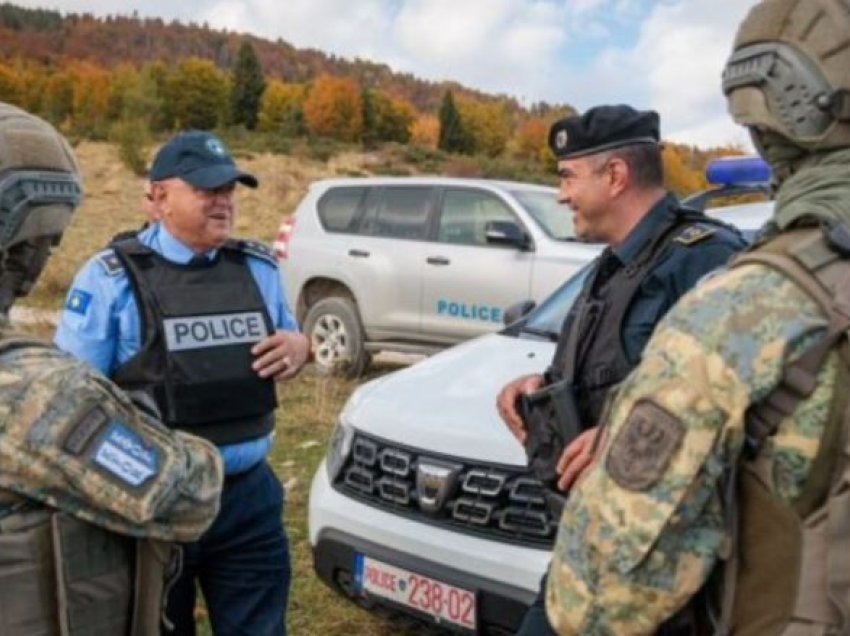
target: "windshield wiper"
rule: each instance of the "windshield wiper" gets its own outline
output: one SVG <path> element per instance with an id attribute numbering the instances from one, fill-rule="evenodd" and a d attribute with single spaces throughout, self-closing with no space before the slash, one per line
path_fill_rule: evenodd
<path id="1" fill-rule="evenodd" d="M 547 339 L 553 342 L 557 342 L 558 338 L 558 334 L 549 330 L 527 326 L 523 326 L 521 329 L 521 332 L 526 333 Z"/>

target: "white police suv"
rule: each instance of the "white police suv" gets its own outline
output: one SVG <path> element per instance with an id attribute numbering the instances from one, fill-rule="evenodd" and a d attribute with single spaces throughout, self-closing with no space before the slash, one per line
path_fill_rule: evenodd
<path id="1" fill-rule="evenodd" d="M 583 268 L 523 318 L 498 332 L 465 342 L 414 365 L 359 386 L 340 414 L 325 459 L 314 476 L 309 503 L 309 533 L 316 572 L 326 584 L 366 607 L 388 606 L 462 633 L 514 634 L 550 559 L 557 523 L 546 510 L 540 484 L 527 473 L 525 453 L 501 421 L 495 409 L 495 396 L 506 383 L 523 374 L 542 372 L 551 360 L 563 318 L 579 292 L 586 272 Z M 769 216 L 773 204 L 764 202 L 716 209 L 708 212 L 733 223 L 751 237 Z"/>
<path id="2" fill-rule="evenodd" d="M 350 375 L 358 375 L 369 362 L 370 352 L 385 350 L 428 353 L 484 333 L 495 331 L 502 325 L 502 309 L 519 298 L 544 299 L 565 278 L 594 257 L 599 248 L 575 242 L 570 211 L 556 201 L 556 189 L 524 183 L 432 177 L 406 178 L 380 178 L 323 180 L 313 183 L 292 217 L 283 220 L 275 246 L 280 259 L 282 275 L 300 323 L 312 341 L 316 364 L 321 371 L 340 367 Z"/>

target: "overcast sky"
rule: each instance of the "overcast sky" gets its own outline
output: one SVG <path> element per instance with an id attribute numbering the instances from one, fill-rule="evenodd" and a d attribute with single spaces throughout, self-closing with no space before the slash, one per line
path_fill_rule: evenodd
<path id="1" fill-rule="evenodd" d="M 626 102 L 640 108 L 654 108 L 661 113 L 663 138 L 703 146 L 737 143 L 748 147 L 747 134 L 729 120 L 720 88 L 720 74 L 731 47 L 735 29 L 755 0 L 181 0 L 107 0 L 17 0 L 18 4 L 101 15 L 120 13 L 192 21 L 273 39 L 282 38 L 298 47 L 310 47 L 349 58 L 358 57 L 388 64 L 391 68 L 435 80 L 452 80 L 487 91 L 512 95 L 527 105 L 536 101 L 567 102 L 583 110 L 596 104 Z"/>

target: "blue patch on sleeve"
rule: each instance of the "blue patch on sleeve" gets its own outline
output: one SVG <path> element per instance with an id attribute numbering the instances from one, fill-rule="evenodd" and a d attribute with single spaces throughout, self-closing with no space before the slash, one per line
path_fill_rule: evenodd
<path id="1" fill-rule="evenodd" d="M 146 445 L 139 434 L 120 423 L 113 422 L 94 450 L 92 460 L 96 465 L 121 481 L 133 487 L 139 487 L 159 472 L 160 464 L 159 450 Z"/>
<path id="2" fill-rule="evenodd" d="M 85 314 L 92 300 L 92 294 L 88 292 L 75 288 L 74 287 L 69 294 L 66 304 L 66 310 L 83 315 Z"/>

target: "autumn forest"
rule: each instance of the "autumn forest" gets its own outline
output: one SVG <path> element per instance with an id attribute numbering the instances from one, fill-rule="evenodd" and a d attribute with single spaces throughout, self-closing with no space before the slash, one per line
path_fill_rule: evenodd
<path id="1" fill-rule="evenodd" d="M 408 149 L 407 157 L 423 157 L 423 171 L 553 181 L 554 161 L 545 143 L 550 123 L 576 110 L 567 103 L 522 105 L 507 95 L 490 95 L 448 82 L 436 83 L 392 71 L 388 66 L 360 59 L 346 60 L 314 50 L 297 49 L 282 40 L 272 41 L 198 25 L 129 16 L 94 17 L 88 14 L 65 14 L 1 4 L 0 9 L 0 101 L 14 103 L 51 121 L 73 139 L 109 140 L 119 145 L 122 160 L 137 173 L 145 171 L 146 149 L 175 130 L 190 128 L 214 129 L 234 145 L 285 153 L 296 140 L 327 153 L 350 147 L 373 148 L 394 144 Z M 703 171 L 707 159 L 740 151 L 733 148 L 705 149 L 666 143 L 664 156 L 669 188 L 683 195 L 705 187 Z"/>

